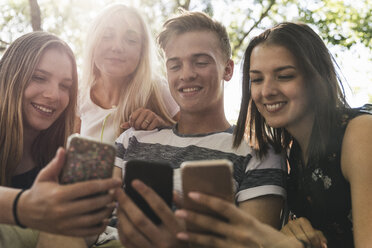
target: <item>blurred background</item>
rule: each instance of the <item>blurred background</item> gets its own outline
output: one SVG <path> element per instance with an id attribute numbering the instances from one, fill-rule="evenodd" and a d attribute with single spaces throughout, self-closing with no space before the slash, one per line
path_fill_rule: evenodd
<path id="1" fill-rule="evenodd" d="M 205 12 L 225 25 L 229 33 L 233 51 L 233 58 L 236 65 L 233 79 L 226 83 L 225 100 L 225 107 L 228 118 L 231 122 L 235 122 L 239 111 L 241 95 L 241 57 L 250 39 L 264 30 L 282 21 L 301 21 L 310 25 L 324 40 L 336 60 L 345 79 L 344 84 L 350 106 L 356 107 L 368 102 L 372 104 L 372 2 L 368 0 L 325 0 L 321 1 L 313 0 L 173 0 L 124 0 L 120 1 L 100 0 L 0 0 L 0 57 L 9 44 L 21 35 L 34 30 L 42 30 L 54 33 L 66 41 L 74 51 L 80 67 L 84 47 L 85 33 L 90 23 L 101 9 L 112 2 L 120 2 L 138 8 L 148 21 L 155 38 L 161 28 L 164 21 L 177 13 L 179 7 L 189 10 Z"/>

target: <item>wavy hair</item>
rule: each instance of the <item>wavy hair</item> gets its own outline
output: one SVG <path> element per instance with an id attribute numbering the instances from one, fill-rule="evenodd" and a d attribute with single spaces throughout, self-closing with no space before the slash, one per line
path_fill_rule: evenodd
<path id="1" fill-rule="evenodd" d="M 84 55 L 82 75 L 82 83 L 79 91 L 81 94 L 81 101 L 90 96 L 90 92 L 92 87 L 100 77 L 100 72 L 94 61 L 94 56 L 95 50 L 103 35 L 105 26 L 111 21 L 111 17 L 115 15 L 127 16 L 129 15 L 137 19 L 141 27 L 141 39 L 142 37 L 141 57 L 138 65 L 129 82 L 121 88 L 121 94 L 117 110 L 114 115 L 114 124 L 117 128 L 116 134 L 119 135 L 121 131 L 120 124 L 127 121 L 132 112 L 141 107 L 149 108 L 165 120 L 174 123 L 165 107 L 160 90 L 159 85 L 161 83 L 162 77 L 156 71 L 161 71 L 158 62 L 160 59 L 156 52 L 156 48 L 154 44 L 152 36 L 146 23 L 140 13 L 134 8 L 121 4 L 114 4 L 107 7 L 99 14 L 90 27 L 87 34 L 86 45 L 86 49 Z"/>
<path id="2" fill-rule="evenodd" d="M 195 12 L 187 11 L 181 8 L 180 7 L 181 14 L 177 16 L 166 21 L 163 25 L 163 29 L 157 38 L 159 46 L 164 50 L 167 44 L 171 38 L 177 35 L 180 35 L 186 32 L 199 31 L 209 31 L 215 33 L 218 39 L 222 54 L 223 58 L 227 60 L 231 57 L 232 52 L 228 34 L 224 25 L 214 20 L 206 14 L 202 12 Z"/>
<path id="3" fill-rule="evenodd" d="M 73 83 L 69 93 L 69 102 L 67 107 L 55 122 L 47 130 L 42 130 L 35 140 L 32 146 L 32 154 L 34 162 L 41 168 L 47 164 L 53 157 L 58 147 L 65 145 L 68 135 L 72 133 L 75 115 L 77 96 L 77 72 L 75 58 L 73 53 L 69 46 L 55 35 L 40 31 L 36 31 L 22 36 L 14 41 L 5 52 L 0 61 L 0 169 L 0 185 L 8 187 L 11 183 L 11 178 L 23 155 L 23 116 L 22 111 L 24 91 L 30 81 L 37 66 L 41 58 L 48 49 L 57 49 L 67 55 L 70 59 L 73 68 L 72 73 Z"/>
<path id="4" fill-rule="evenodd" d="M 242 99 L 240 111 L 234 135 L 234 146 L 238 146 L 241 142 L 246 131 L 251 142 L 255 143 L 259 150 L 261 156 L 265 155 L 268 148 L 268 144 L 271 144 L 277 152 L 285 151 L 288 149 L 292 139 L 291 135 L 283 128 L 271 128 L 259 112 L 251 97 L 250 84 L 250 61 L 252 52 L 254 48 L 262 44 L 269 45 L 276 45 L 284 47 L 294 56 L 304 79 L 310 100 L 310 105 L 315 115 L 308 152 L 311 157 L 318 158 L 326 152 L 326 148 L 329 144 L 332 127 L 338 125 L 340 109 L 350 108 L 346 101 L 341 79 L 336 70 L 337 64 L 322 40 L 310 27 L 302 23 L 283 22 L 265 31 L 251 40 L 244 54 L 243 75 Z"/>

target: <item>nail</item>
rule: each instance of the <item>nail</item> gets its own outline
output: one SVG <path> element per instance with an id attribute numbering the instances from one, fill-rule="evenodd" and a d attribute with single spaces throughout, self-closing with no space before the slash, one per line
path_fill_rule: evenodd
<path id="1" fill-rule="evenodd" d="M 188 196 L 194 200 L 199 200 L 200 198 L 200 194 L 195 192 L 189 192 Z"/>
<path id="2" fill-rule="evenodd" d="M 175 215 L 178 217 L 185 219 L 187 216 L 187 212 L 183 210 L 176 210 Z"/>
<path id="3" fill-rule="evenodd" d="M 117 206 L 116 202 L 113 202 L 108 204 L 105 206 L 108 208 L 115 208 Z"/>
<path id="4" fill-rule="evenodd" d="M 189 238 L 188 234 L 184 232 L 179 232 L 181 233 L 177 233 L 177 238 L 181 240 L 188 240 Z"/>
<path id="5" fill-rule="evenodd" d="M 145 189 L 145 187 L 144 183 L 137 179 L 136 179 L 132 181 L 132 185 L 137 191 L 139 190 L 141 191 Z"/>

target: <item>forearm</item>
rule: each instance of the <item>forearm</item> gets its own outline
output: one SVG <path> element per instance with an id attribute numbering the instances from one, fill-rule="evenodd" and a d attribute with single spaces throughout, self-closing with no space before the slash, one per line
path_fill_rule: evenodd
<path id="1" fill-rule="evenodd" d="M 0 223 L 5 224 L 15 224 L 15 221 L 14 221 L 12 209 L 14 200 L 17 194 L 20 190 L 18 189 L 14 189 L 6 187 L 1 186 L 0 189 L 0 210 L 1 208 L 0 215 Z"/>
<path id="2" fill-rule="evenodd" d="M 254 217 L 261 222 L 277 229 L 279 228 L 280 222 L 280 217 L 281 211 L 283 207 L 283 201 L 282 197 L 278 196 L 270 195 L 266 195 L 268 196 L 263 196 L 251 199 L 243 202 L 238 205 L 240 209 Z"/>

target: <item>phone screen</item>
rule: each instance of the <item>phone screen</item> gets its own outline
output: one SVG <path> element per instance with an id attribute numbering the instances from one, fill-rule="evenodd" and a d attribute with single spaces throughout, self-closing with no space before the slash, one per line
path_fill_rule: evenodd
<path id="1" fill-rule="evenodd" d="M 167 204 L 171 208 L 172 204 L 173 192 L 173 169 L 168 163 L 162 162 L 151 162 L 140 160 L 131 160 L 126 163 L 125 167 L 124 180 L 124 190 L 144 213 L 150 219 L 157 225 L 161 223 L 160 219 L 154 212 L 148 204 L 136 190 L 131 186 L 131 182 L 135 179 L 139 179 L 148 186 L 152 188 Z"/>

